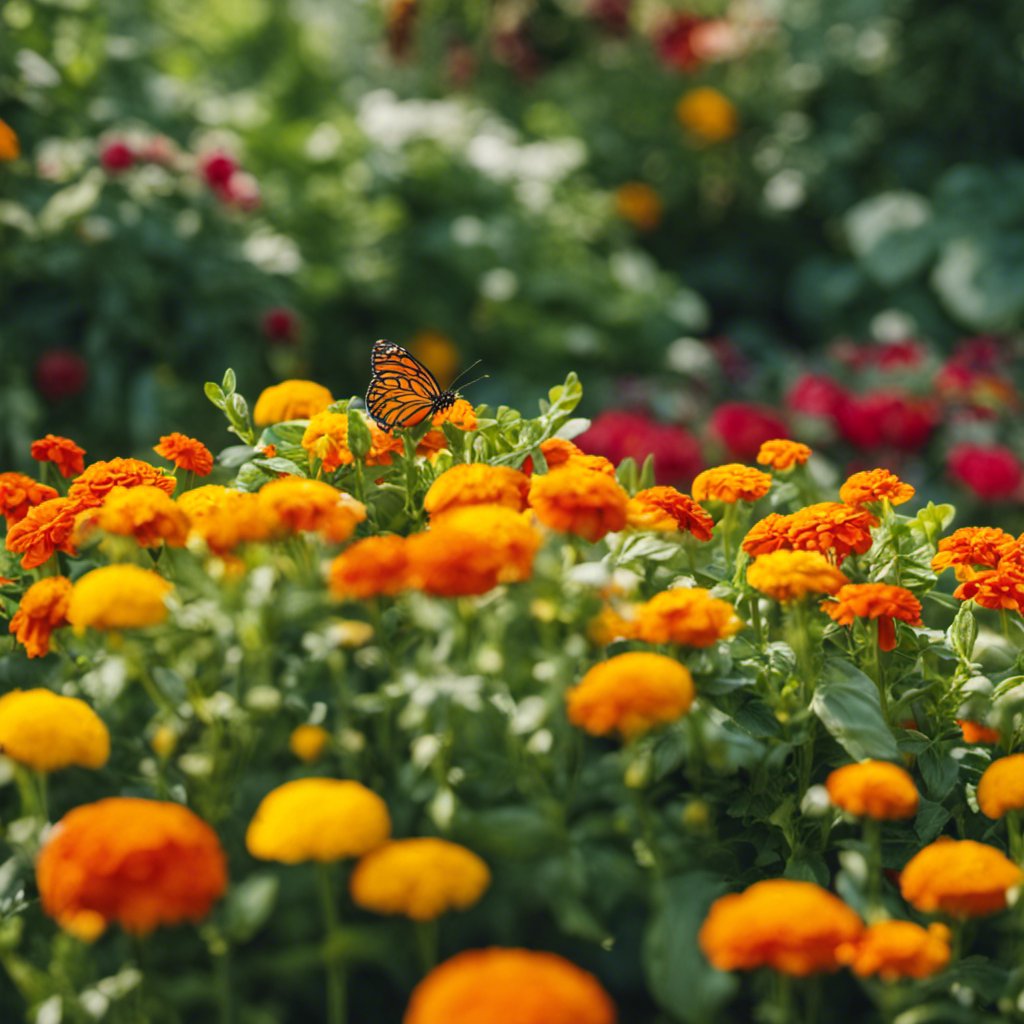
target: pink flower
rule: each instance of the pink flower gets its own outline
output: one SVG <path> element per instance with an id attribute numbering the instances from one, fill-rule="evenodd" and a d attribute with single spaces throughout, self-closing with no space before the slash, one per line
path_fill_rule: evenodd
<path id="1" fill-rule="evenodd" d="M 640 466 L 650 453 L 654 455 L 655 474 L 660 484 L 688 483 L 704 466 L 698 441 L 683 428 L 657 422 L 644 413 L 615 410 L 600 414 L 588 430 L 573 440 L 585 453 L 602 455 L 617 464 L 626 457 L 633 457 Z"/>
<path id="2" fill-rule="evenodd" d="M 135 163 L 135 155 L 131 147 L 124 140 L 115 140 L 105 144 L 101 149 L 99 156 L 101 165 L 108 174 L 114 175 L 130 168 Z"/>
<path id="3" fill-rule="evenodd" d="M 789 427 L 773 410 L 761 406 L 740 402 L 729 402 L 721 405 L 713 412 L 708 428 L 722 439 L 731 457 L 737 460 L 750 462 L 755 460 L 761 446 L 766 440 L 789 437 Z"/>
<path id="4" fill-rule="evenodd" d="M 978 497 L 983 500 L 1007 499 L 1015 495 L 1024 479 L 1024 469 L 1013 450 L 1001 445 L 976 445 L 968 443 L 962 443 L 952 447 L 947 456 L 947 467 L 952 477 L 962 483 Z"/>
<path id="5" fill-rule="evenodd" d="M 233 158 L 223 151 L 217 151 L 200 158 L 200 168 L 203 176 L 209 185 L 216 190 L 222 189 L 228 185 L 232 177 L 238 168 L 238 164 Z"/>

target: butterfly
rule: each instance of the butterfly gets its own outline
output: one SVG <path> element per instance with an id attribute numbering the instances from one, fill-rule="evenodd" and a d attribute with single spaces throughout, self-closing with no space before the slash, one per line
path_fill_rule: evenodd
<path id="1" fill-rule="evenodd" d="M 372 373 L 366 396 L 366 410 L 379 427 L 386 431 L 414 426 L 427 418 L 452 407 L 458 397 L 453 389 L 442 389 L 429 369 L 405 349 L 386 340 L 379 340 L 374 343 L 371 355 Z"/>

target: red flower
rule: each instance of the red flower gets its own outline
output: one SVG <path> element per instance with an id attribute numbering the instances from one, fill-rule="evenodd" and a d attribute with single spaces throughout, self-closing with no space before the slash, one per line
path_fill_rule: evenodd
<path id="1" fill-rule="evenodd" d="M 99 157 L 101 165 L 108 174 L 114 175 L 130 168 L 135 163 L 135 154 L 131 147 L 125 142 L 121 140 L 116 140 L 103 145 Z"/>
<path id="2" fill-rule="evenodd" d="M 37 389 L 47 401 L 53 402 L 80 394 L 87 384 L 89 373 L 88 365 L 83 357 L 76 352 L 66 348 L 59 348 L 46 351 L 37 361 L 34 370 L 34 378 Z"/>
<path id="3" fill-rule="evenodd" d="M 220 189 L 226 187 L 238 167 L 237 162 L 230 156 L 222 151 L 217 151 L 202 158 L 200 162 L 200 168 L 204 178 L 213 189 Z"/>
<path id="4" fill-rule="evenodd" d="M 918 340 L 907 339 L 900 342 L 891 342 L 878 346 L 873 353 L 873 361 L 877 367 L 885 371 L 916 368 L 920 366 L 926 358 L 927 351 Z"/>
<path id="5" fill-rule="evenodd" d="M 798 379 L 786 394 L 785 403 L 789 410 L 807 415 L 832 418 L 846 398 L 848 394 L 840 384 L 828 376 L 811 374 L 805 374 Z"/>
<path id="6" fill-rule="evenodd" d="M 885 446 L 907 451 L 916 450 L 926 443 L 939 421 L 939 409 L 932 399 L 914 397 L 897 392 L 876 391 L 863 395 L 850 395 L 839 406 L 836 413 L 836 423 L 843 438 L 857 448 L 870 449 Z"/>
<path id="7" fill-rule="evenodd" d="M 689 483 L 704 466 L 698 441 L 683 428 L 659 423 L 642 413 L 615 410 L 599 414 L 588 430 L 574 440 L 586 453 L 603 455 L 616 464 L 631 456 L 641 466 L 647 456 L 653 454 L 655 473 L 658 482 L 665 484 Z"/>
<path id="8" fill-rule="evenodd" d="M 270 307 L 262 316 L 261 325 L 264 336 L 271 342 L 286 344 L 292 344 L 298 340 L 299 332 L 299 319 L 294 311 L 286 307 Z"/>
<path id="9" fill-rule="evenodd" d="M 629 27 L 629 17 L 632 0 L 591 0 L 587 9 L 587 16 L 595 22 L 605 31 L 612 35 L 623 36 L 627 34 Z"/>
<path id="10" fill-rule="evenodd" d="M 951 475 L 982 500 L 1007 499 L 1014 495 L 1024 479 L 1024 469 L 1013 450 L 1000 445 L 985 446 L 963 443 L 951 449 L 947 456 L 947 467 Z"/>
<path id="11" fill-rule="evenodd" d="M 663 23 L 657 31 L 654 38 L 654 44 L 660 59 L 667 67 L 686 72 L 693 72 L 703 63 L 694 42 L 695 31 L 707 20 L 686 12 L 679 12 Z"/>
<path id="12" fill-rule="evenodd" d="M 762 444 L 766 441 L 789 436 L 789 429 L 786 423 L 770 409 L 752 404 L 740 402 L 728 402 L 719 406 L 712 415 L 709 425 L 711 431 L 719 436 L 733 458 L 743 461 L 755 461 Z"/>

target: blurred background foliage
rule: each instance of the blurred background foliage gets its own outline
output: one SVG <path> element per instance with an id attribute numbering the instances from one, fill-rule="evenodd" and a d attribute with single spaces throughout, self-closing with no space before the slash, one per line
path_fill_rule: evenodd
<path id="1" fill-rule="evenodd" d="M 741 455 L 713 421 L 720 401 L 741 398 L 775 407 L 808 366 L 850 384 L 842 338 L 883 346 L 920 338 L 923 362 L 908 365 L 899 393 L 909 401 L 935 396 L 935 374 L 964 337 L 993 335 L 1003 396 L 981 416 L 957 416 L 953 431 L 925 431 L 916 446 L 852 444 L 842 428 L 808 438 L 847 461 L 858 453 L 915 451 L 918 478 L 942 485 L 951 448 L 962 442 L 1019 446 L 1014 433 L 1017 348 L 1024 289 L 1024 6 L 989 0 L 509 0 L 294 0 L 290 3 L 175 0 L 5 0 L 0 6 L 0 118 L 16 132 L 22 155 L 0 164 L 0 335 L 8 467 L 24 462 L 30 437 L 50 429 L 77 437 L 96 458 L 152 445 L 161 431 L 180 426 L 217 445 L 217 420 L 196 385 L 233 365 L 249 394 L 283 377 L 313 377 L 342 397 L 365 389 L 370 343 L 382 335 L 414 349 L 443 379 L 478 358 L 490 377 L 471 388 L 472 400 L 524 405 L 572 366 L 585 382 L 584 412 L 636 407 L 697 434 L 707 459 Z M 807 425 L 789 408 L 781 421 L 790 433 Z"/>

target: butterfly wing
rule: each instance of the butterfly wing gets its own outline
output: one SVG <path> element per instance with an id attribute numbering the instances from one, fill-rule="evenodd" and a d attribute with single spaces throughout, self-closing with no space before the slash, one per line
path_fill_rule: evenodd
<path id="1" fill-rule="evenodd" d="M 454 401 L 454 392 L 442 390 L 431 372 L 407 350 L 385 340 L 377 340 L 371 354 L 372 375 L 366 398 L 367 411 L 381 428 L 388 431 L 413 426 L 423 421 L 426 417 L 450 406 Z"/>
<path id="2" fill-rule="evenodd" d="M 395 382 L 382 377 L 375 376 L 371 378 L 366 397 L 366 405 L 367 411 L 381 429 L 390 432 L 397 428 L 404 428 L 416 425 L 434 412 L 434 400 L 404 386 L 401 381 Z"/>

